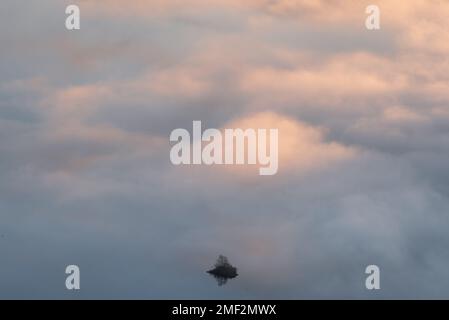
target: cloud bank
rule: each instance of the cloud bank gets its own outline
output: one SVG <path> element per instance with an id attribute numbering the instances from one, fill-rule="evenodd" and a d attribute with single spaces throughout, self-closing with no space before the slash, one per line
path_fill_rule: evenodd
<path id="1" fill-rule="evenodd" d="M 81 31 L 67 32 L 63 25 L 66 1 L 49 0 L 21 2 L 6 0 L 0 4 L 2 54 L 0 61 L 0 224 L 0 298 L 437 298 L 449 295 L 448 255 L 449 201 L 449 62 L 448 2 L 444 1 L 376 1 L 381 10 L 382 29 L 371 33 L 364 28 L 365 4 L 359 1 L 254 0 L 242 1 L 134 1 L 123 5 L 122 1 L 76 1 L 82 12 Z M 260 178 L 252 168 L 173 167 L 169 160 L 169 133 L 176 128 L 190 128 L 193 120 L 201 120 L 207 127 L 278 126 L 280 130 L 279 174 Z M 239 269 L 240 277 L 219 288 L 204 273 L 220 254 L 226 255 Z M 79 264 L 82 276 L 82 289 L 76 297 L 64 289 L 65 265 Z M 381 269 L 381 291 L 373 293 L 364 289 L 365 266 L 376 263 Z"/>

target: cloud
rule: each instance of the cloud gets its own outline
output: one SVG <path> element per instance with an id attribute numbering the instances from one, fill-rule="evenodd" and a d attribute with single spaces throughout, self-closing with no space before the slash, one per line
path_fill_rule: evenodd
<path id="1" fill-rule="evenodd" d="M 322 168 L 354 157 L 357 153 L 355 149 L 333 142 L 329 142 L 325 141 L 325 135 L 323 129 L 314 127 L 287 117 L 270 112 L 263 112 L 250 115 L 232 121 L 224 126 L 224 128 L 239 128 L 243 129 L 252 128 L 257 128 L 278 129 L 279 133 L 279 156 L 278 160 L 281 172 L 288 175 L 292 170 L 297 173 L 303 173 Z"/>
<path id="2" fill-rule="evenodd" d="M 2 50 L 0 81 L 0 234 L 0 250 L 4 257 L 0 275 L 1 298 L 71 298 L 60 283 L 66 264 L 79 263 L 85 284 L 79 298 L 373 298 L 364 288 L 364 267 L 374 263 L 382 268 L 382 289 L 374 298 L 439 298 L 448 294 L 447 264 L 449 191 L 449 130 L 447 1 L 377 1 L 381 11 L 381 31 L 373 33 L 364 29 L 365 9 L 361 1 L 201 1 L 81 1 L 82 30 L 69 34 L 63 26 L 65 2 L 49 0 L 22 3 L 9 0 L 0 3 Z M 200 120 L 207 128 L 254 127 L 280 128 L 280 174 L 270 177 L 258 177 L 256 168 L 173 167 L 169 160 L 169 133 L 176 128 L 190 128 L 193 120 Z M 239 268 L 240 277 L 221 290 L 203 272 L 223 253 Z"/>
<path id="3" fill-rule="evenodd" d="M 407 78 L 401 74 L 395 73 L 385 68 L 390 62 L 366 54 L 353 54 L 334 58 L 323 65 L 317 66 L 313 68 L 300 66 L 291 70 L 264 68 L 251 71 L 244 76 L 241 83 L 243 90 L 266 93 L 270 96 L 278 98 L 282 101 L 288 99 L 294 100 L 300 103 L 312 106 L 318 106 L 322 105 L 333 107 L 337 106 L 344 108 L 345 102 L 349 100 L 354 101 L 368 101 L 378 96 L 385 96 L 399 92 L 407 86 Z"/>

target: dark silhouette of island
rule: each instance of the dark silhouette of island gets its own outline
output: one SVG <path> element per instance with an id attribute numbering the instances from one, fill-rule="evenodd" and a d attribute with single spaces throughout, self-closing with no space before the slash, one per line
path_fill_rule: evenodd
<path id="1" fill-rule="evenodd" d="M 220 255 L 217 260 L 215 264 L 213 269 L 212 269 L 206 272 L 210 274 L 217 280 L 219 286 L 221 286 L 227 283 L 228 279 L 232 279 L 238 276 L 237 272 L 237 268 L 233 267 L 228 261 L 227 257 Z"/>

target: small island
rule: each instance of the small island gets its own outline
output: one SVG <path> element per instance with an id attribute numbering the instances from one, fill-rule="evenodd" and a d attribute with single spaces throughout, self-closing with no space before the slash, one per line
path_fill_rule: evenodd
<path id="1" fill-rule="evenodd" d="M 230 279 L 236 278 L 238 276 L 237 269 L 237 268 L 231 265 L 226 257 L 222 255 L 220 255 L 217 260 L 217 261 L 214 266 L 214 268 L 206 272 L 208 273 L 215 277 L 217 281 L 219 286 L 226 284 L 229 278 Z"/>

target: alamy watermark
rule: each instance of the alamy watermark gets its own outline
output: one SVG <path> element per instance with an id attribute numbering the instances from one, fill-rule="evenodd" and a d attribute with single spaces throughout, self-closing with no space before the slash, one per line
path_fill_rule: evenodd
<path id="1" fill-rule="evenodd" d="M 379 30 L 380 28 L 380 8 L 376 5 L 371 5 L 367 6 L 365 11 L 368 16 L 365 21 L 365 25 L 366 29 L 371 30 Z"/>
<path id="2" fill-rule="evenodd" d="M 70 265 L 66 267 L 65 273 L 68 275 L 66 279 L 65 283 L 67 290 L 80 290 L 80 268 L 76 265 Z"/>
<path id="3" fill-rule="evenodd" d="M 246 164 L 251 165 L 259 164 L 259 175 L 273 175 L 277 173 L 278 169 L 278 129 L 224 129 L 224 137 L 221 130 L 215 129 L 208 129 L 202 132 L 202 126 L 201 121 L 193 121 L 193 132 L 191 137 L 188 130 L 180 128 L 176 129 L 171 132 L 170 137 L 170 142 L 177 142 L 172 148 L 170 152 L 170 159 L 173 165 L 199 165 L 203 164 L 208 165 L 242 165 Z"/>
<path id="4" fill-rule="evenodd" d="M 67 19 L 66 17 L 65 25 L 67 30 L 79 30 L 80 28 L 80 8 L 76 5 L 70 5 L 66 7 L 65 13 L 68 14 Z"/>
<path id="5" fill-rule="evenodd" d="M 380 268 L 376 265 L 370 265 L 366 267 L 365 272 L 368 276 L 366 279 L 365 283 L 366 289 L 371 290 L 380 290 Z"/>

